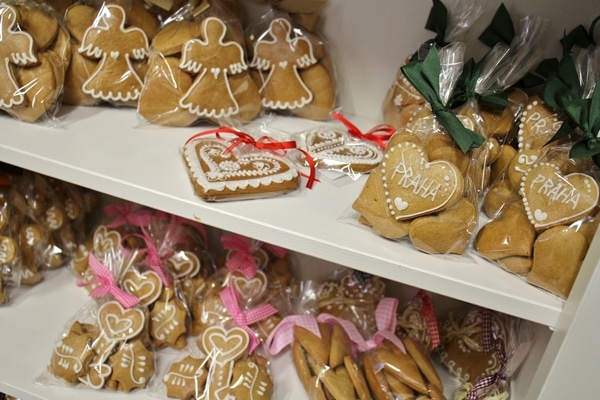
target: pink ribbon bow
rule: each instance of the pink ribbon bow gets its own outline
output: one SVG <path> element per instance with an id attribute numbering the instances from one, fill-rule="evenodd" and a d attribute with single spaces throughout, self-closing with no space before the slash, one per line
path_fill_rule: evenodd
<path id="1" fill-rule="evenodd" d="M 262 243 L 236 234 L 229 235 L 225 235 L 221 237 L 221 241 L 226 250 L 231 250 L 231 255 L 226 262 L 226 266 L 231 273 L 238 270 L 243 273 L 246 277 L 251 278 L 256 275 L 257 267 L 254 257 L 254 253 L 259 249 Z"/>
<path id="2" fill-rule="evenodd" d="M 293 329 L 295 325 L 300 326 L 308 330 L 318 337 L 320 338 L 321 336 L 316 317 L 309 314 L 297 314 L 284 317 L 270 334 L 264 344 L 264 347 L 268 354 L 273 355 L 277 355 L 294 341 L 294 334 Z"/>
<path id="3" fill-rule="evenodd" d="M 139 304 L 139 299 L 135 296 L 121 289 L 115 282 L 112 271 L 104 265 L 91 253 L 88 258 L 88 263 L 94 274 L 94 279 L 87 285 L 98 285 L 88 294 L 91 296 L 97 298 L 103 297 L 110 294 L 126 308 L 130 308 L 138 304 Z M 82 286 L 82 282 L 78 280 L 77 285 Z"/>
<path id="4" fill-rule="evenodd" d="M 116 219 L 110 223 L 106 225 L 109 228 L 116 228 L 128 223 L 129 224 L 139 227 L 148 225 L 152 216 L 152 212 L 149 210 L 142 210 L 132 211 L 131 203 L 127 202 L 122 205 L 107 205 L 104 209 L 105 215 L 109 217 L 116 217 Z"/>
<path id="5" fill-rule="evenodd" d="M 146 254 L 146 261 L 148 265 L 152 270 L 156 272 L 165 286 L 169 286 L 171 281 L 169 276 L 165 270 L 163 258 L 159 254 L 155 244 L 151 237 L 146 230 L 142 228 L 142 235 L 134 235 L 142 238 L 146 244 L 146 248 L 140 251 Z"/>
<path id="6" fill-rule="evenodd" d="M 367 352 L 375 348 L 386 339 L 393 343 L 397 347 L 406 353 L 405 347 L 400 339 L 395 335 L 396 321 L 396 313 L 399 301 L 395 298 L 383 298 L 380 301 L 375 312 L 376 322 L 378 331 L 369 339 L 365 340 L 354 324 L 350 321 L 339 318 L 326 313 L 320 314 L 317 318 L 318 322 L 329 323 L 339 323 L 346 332 L 353 345 L 354 349 L 361 353 Z"/>
<path id="7" fill-rule="evenodd" d="M 220 292 L 220 297 L 224 305 L 236 324 L 247 332 L 248 332 L 250 338 L 249 353 L 250 354 L 258 347 L 259 341 L 254 331 L 248 326 L 267 318 L 277 313 L 278 311 L 272 304 L 263 304 L 254 308 L 244 311 L 239 307 L 239 294 L 235 288 L 228 286 Z"/>

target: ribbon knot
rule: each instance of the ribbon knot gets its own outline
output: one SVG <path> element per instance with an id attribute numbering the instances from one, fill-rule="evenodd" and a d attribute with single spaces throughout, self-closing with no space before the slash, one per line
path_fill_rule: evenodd
<path id="1" fill-rule="evenodd" d="M 239 294 L 235 288 L 231 286 L 224 288 L 220 293 L 220 297 L 225 307 L 235 323 L 249 334 L 250 340 L 249 351 L 250 355 L 259 345 L 259 341 L 256 334 L 249 326 L 267 318 L 277 313 L 278 311 L 272 304 L 263 304 L 254 308 L 244 311 L 239 307 Z"/>
<path id="2" fill-rule="evenodd" d="M 225 264 L 230 272 L 239 271 L 243 273 L 246 277 L 251 278 L 255 276 L 258 267 L 253 254 L 260 248 L 262 243 L 236 234 L 231 235 L 225 235 L 221 237 L 221 242 L 226 249 L 231 251 Z"/>
<path id="3" fill-rule="evenodd" d="M 116 283 L 112 271 L 99 261 L 94 254 L 90 254 L 88 260 L 89 267 L 90 267 L 94 274 L 94 279 L 87 284 L 89 285 L 96 286 L 89 294 L 91 297 L 100 298 L 110 294 L 126 308 L 130 308 L 138 304 L 139 304 L 139 299 L 135 296 L 123 290 Z M 79 280 L 78 285 L 83 285 Z"/>
<path id="4" fill-rule="evenodd" d="M 386 147 L 386 143 L 391 137 L 396 130 L 393 126 L 386 124 L 381 124 L 377 125 L 365 133 L 361 132 L 359 128 L 353 124 L 339 113 L 336 112 L 331 115 L 345 125 L 349 134 L 356 139 L 366 140 L 375 142 L 384 151 Z"/>

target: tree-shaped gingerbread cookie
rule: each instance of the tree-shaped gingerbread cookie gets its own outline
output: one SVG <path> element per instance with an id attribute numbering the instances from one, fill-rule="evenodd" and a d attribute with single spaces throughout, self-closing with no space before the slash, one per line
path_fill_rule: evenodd
<path id="1" fill-rule="evenodd" d="M 38 63 L 36 52 L 37 48 L 32 36 L 25 32 L 20 31 L 17 27 L 18 19 L 18 13 L 15 8 L 8 5 L 0 5 L 0 108 L 9 109 L 16 105 L 22 104 L 25 100 L 24 93 L 20 88 L 14 73 L 13 65 L 22 66 L 32 65 Z"/>
<path id="2" fill-rule="evenodd" d="M 125 11 L 121 6 L 110 4 L 101 8 L 94 24 L 87 29 L 85 33 L 78 51 L 87 57 L 101 60 L 88 80 L 83 83 L 83 92 L 106 101 L 121 102 L 136 101 L 139 97 L 143 84 L 142 80 L 135 71 L 132 60 L 143 60 L 148 56 L 149 50 L 148 37 L 139 27 L 125 27 L 126 17 Z"/>
<path id="3" fill-rule="evenodd" d="M 310 41 L 302 36 L 292 37 L 292 27 L 289 21 L 283 18 L 277 18 L 272 21 L 265 37 L 254 44 L 254 56 L 250 66 L 265 73 L 260 91 L 263 106 L 270 109 L 290 110 L 302 107 L 310 103 L 313 99 L 313 95 L 299 74 L 299 70 L 307 68 L 317 63 Z"/>

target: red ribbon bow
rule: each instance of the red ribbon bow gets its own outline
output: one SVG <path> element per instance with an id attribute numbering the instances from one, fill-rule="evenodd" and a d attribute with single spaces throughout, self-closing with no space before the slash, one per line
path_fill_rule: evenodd
<path id="1" fill-rule="evenodd" d="M 94 274 L 94 279 L 86 284 L 91 285 L 98 285 L 88 294 L 91 296 L 97 298 L 103 297 L 110 294 L 126 308 L 130 308 L 138 304 L 139 304 L 139 299 L 135 296 L 121 289 L 115 282 L 112 271 L 103 264 L 91 253 L 88 258 L 88 263 Z M 76 282 L 79 286 L 83 285 L 80 281 Z"/>
<path id="2" fill-rule="evenodd" d="M 434 350 L 441 342 L 438 324 L 436 316 L 433 302 L 424 290 L 420 289 L 417 293 L 417 296 L 421 302 L 421 312 L 427 324 L 428 329 L 431 339 L 431 346 L 430 350 Z"/>
<path id="3" fill-rule="evenodd" d="M 313 158 L 305 151 L 298 148 L 295 141 L 278 141 L 273 138 L 267 136 L 263 136 L 257 139 L 246 133 L 229 127 L 221 127 L 204 131 L 195 134 L 188 138 L 185 145 L 200 137 L 208 135 L 215 134 L 217 138 L 222 139 L 221 133 L 227 133 L 235 135 L 236 137 L 223 153 L 226 154 L 230 152 L 236 147 L 241 144 L 248 144 L 262 150 L 268 150 L 281 153 L 286 154 L 287 150 L 294 149 L 301 151 L 309 164 L 310 170 L 306 187 L 311 189 L 316 179 L 316 167 Z"/>
<path id="4" fill-rule="evenodd" d="M 248 332 L 250 338 L 249 353 L 250 354 L 258 347 L 259 342 L 256 333 L 248 326 L 267 318 L 277 313 L 278 311 L 272 304 L 263 304 L 254 308 L 244 311 L 239 307 L 239 294 L 235 288 L 231 286 L 224 288 L 220 293 L 220 297 L 224 305 L 236 324 L 247 332 Z"/>
<path id="5" fill-rule="evenodd" d="M 349 134 L 354 138 L 372 141 L 376 143 L 382 150 L 385 150 L 387 142 L 395 132 L 396 130 L 393 126 L 386 124 L 379 124 L 374 127 L 365 133 L 361 132 L 360 129 L 353 124 L 339 113 L 334 112 L 332 116 L 337 119 L 345 125 Z"/>

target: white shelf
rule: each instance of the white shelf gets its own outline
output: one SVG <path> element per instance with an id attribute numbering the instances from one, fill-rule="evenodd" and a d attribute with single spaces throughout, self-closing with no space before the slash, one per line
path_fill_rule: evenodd
<path id="1" fill-rule="evenodd" d="M 204 202 L 195 195 L 179 151 L 188 137 L 204 128 L 164 128 L 142 123 L 133 109 L 118 109 L 106 107 L 64 108 L 59 117 L 62 127 L 56 128 L 22 123 L 9 117 L 1 120 L 0 160 L 18 166 L 177 215 L 283 247 L 321 259 L 350 267 L 456 299 L 486 307 L 552 327 L 556 324 L 563 307 L 563 301 L 526 283 L 521 279 L 478 257 L 458 258 L 435 257 L 416 251 L 407 243 L 386 240 L 348 220 L 352 204 L 364 184 L 364 180 L 323 181 L 310 190 L 304 189 L 287 195 L 268 199 L 212 203 Z M 289 131 L 299 131 L 315 126 L 315 122 L 300 119 L 282 118 L 273 121 L 273 127 Z M 373 121 L 349 118 L 365 131 L 374 125 Z"/>

